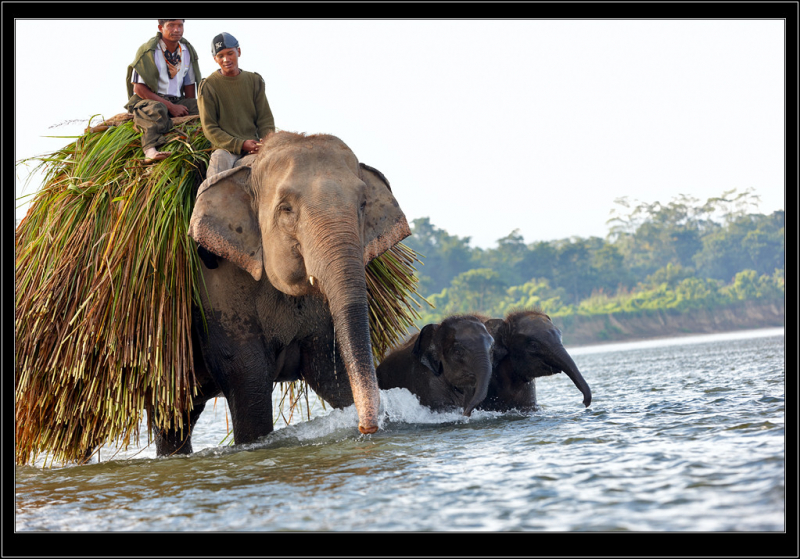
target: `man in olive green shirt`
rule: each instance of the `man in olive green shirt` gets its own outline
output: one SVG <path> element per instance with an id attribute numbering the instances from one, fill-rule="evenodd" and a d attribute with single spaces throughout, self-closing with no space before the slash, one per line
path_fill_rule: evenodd
<path id="1" fill-rule="evenodd" d="M 241 51 L 237 40 L 231 34 L 222 32 L 212 39 L 212 54 L 220 69 L 201 82 L 199 87 L 198 106 L 204 133 L 214 148 L 207 172 L 207 176 L 232 168 L 234 163 L 245 155 L 257 153 L 260 146 L 259 140 L 275 130 L 274 120 L 265 92 L 265 82 L 259 74 L 241 70 L 237 64 Z"/>

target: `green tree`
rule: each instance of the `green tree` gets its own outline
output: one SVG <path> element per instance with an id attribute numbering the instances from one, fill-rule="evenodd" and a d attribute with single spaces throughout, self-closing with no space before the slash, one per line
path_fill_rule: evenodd
<path id="1" fill-rule="evenodd" d="M 759 274 L 771 274 L 776 269 L 783 269 L 785 264 L 784 225 L 784 211 L 780 210 L 768 216 L 757 214 L 728 216 L 725 224 L 703 237 L 703 248 L 693 258 L 698 273 L 702 276 L 731 281 L 736 273 L 745 269 L 755 270 Z"/>
<path id="2" fill-rule="evenodd" d="M 758 287 L 760 296 L 765 299 L 770 299 L 776 301 L 785 301 L 785 287 L 784 268 L 776 269 L 772 275 L 765 274 L 759 277 L 759 285 Z"/>
<path id="3" fill-rule="evenodd" d="M 547 279 L 551 281 L 555 279 L 555 271 L 557 267 L 558 252 L 553 243 L 541 241 L 528 245 L 527 250 L 518 265 L 519 272 L 520 276 L 526 280 L 534 277 Z"/>
<path id="4" fill-rule="evenodd" d="M 766 215 L 748 213 L 759 199 L 749 190 L 739 193 L 733 189 L 703 203 L 684 194 L 668 203 L 631 203 L 625 198 L 616 201 L 623 209 L 609 221 L 610 231 L 606 238 L 574 238 L 526 244 L 518 229 L 498 240 L 495 249 L 470 248 L 468 236 L 461 239 L 431 225 L 429 217 L 413 221 L 414 236 L 405 242 L 424 256 L 425 266 L 420 267 L 421 291 L 437 307 L 423 317 L 436 321 L 448 314 L 479 312 L 498 317 L 515 308 L 538 307 L 553 315 L 635 312 L 645 309 L 671 309 L 710 308 L 744 300 L 763 299 L 781 300 L 784 292 L 784 211 Z"/>
<path id="5" fill-rule="evenodd" d="M 564 308 L 563 298 L 564 290 L 551 288 L 548 280 L 544 278 L 535 278 L 522 285 L 509 287 L 504 297 L 495 308 L 493 316 L 504 316 L 512 310 L 539 308 L 549 314 L 555 314 Z"/>
<path id="6" fill-rule="evenodd" d="M 473 250 L 469 247 L 470 237 L 460 237 L 451 235 L 431 224 L 429 216 L 412 220 L 412 235 L 404 240 L 404 244 L 421 255 L 423 264 L 417 271 L 419 280 L 419 291 L 424 295 L 438 292 L 445 288 L 456 275 L 473 268 Z"/>
<path id="7" fill-rule="evenodd" d="M 672 307 L 680 309 L 695 308 L 704 308 L 711 309 L 720 302 L 719 286 L 715 280 L 704 279 L 695 277 L 686 277 L 675 286 L 674 291 L 676 296 Z"/>
<path id="8" fill-rule="evenodd" d="M 709 225 L 708 216 L 714 207 L 708 204 L 698 207 L 698 200 L 685 195 L 681 195 L 665 205 L 657 201 L 653 203 L 640 203 L 626 214 L 622 214 L 617 210 L 612 210 L 613 217 L 607 221 L 611 225 L 608 238 L 617 245 L 624 256 L 626 265 L 634 275 L 641 277 L 650 274 L 669 263 L 685 266 L 691 265 L 693 256 L 702 246 L 701 235 L 704 228 Z M 631 209 L 631 204 L 626 197 L 614 201 L 619 205 L 627 209 Z"/>
<path id="9" fill-rule="evenodd" d="M 758 276 L 756 270 L 744 270 L 736 274 L 731 284 L 723 288 L 723 292 L 733 300 L 745 301 L 746 300 L 758 300 L 769 299 L 774 300 L 783 299 L 784 295 L 784 279 L 783 270 L 776 270 L 772 276 L 766 274 Z"/>
<path id="10" fill-rule="evenodd" d="M 483 251 L 478 260 L 481 267 L 493 269 L 510 285 L 522 284 L 528 278 L 522 274 L 522 265 L 528 252 L 528 248 L 525 244 L 523 238 L 517 228 L 508 235 L 497 241 L 497 248 Z"/>
<path id="11" fill-rule="evenodd" d="M 446 311 L 450 313 L 491 313 L 493 309 L 504 296 L 507 286 L 498 273 L 488 268 L 482 268 L 464 272 L 453 279 L 449 291 L 449 299 Z"/>
<path id="12" fill-rule="evenodd" d="M 624 288 L 632 287 L 635 282 L 632 276 L 624 264 L 624 257 L 618 246 L 604 242 L 599 247 L 592 252 L 592 266 L 594 270 L 594 289 L 597 289 L 608 292 L 613 292 L 621 287 Z"/>
<path id="13" fill-rule="evenodd" d="M 441 292 L 431 296 L 429 300 L 436 308 L 435 312 L 422 313 L 421 322 L 425 323 L 438 321 L 447 316 L 454 314 L 481 314 L 492 315 L 499 304 L 505 296 L 507 285 L 502 280 L 497 272 L 487 268 L 466 271 L 456 276 L 448 287 Z"/>
<path id="14" fill-rule="evenodd" d="M 756 270 L 743 270 L 735 275 L 734 280 L 729 289 L 729 293 L 738 300 L 752 300 L 758 298 L 758 281 Z"/>
<path id="15" fill-rule="evenodd" d="M 557 243 L 557 266 L 553 284 L 564 289 L 566 293 L 566 303 L 571 304 L 578 304 L 582 298 L 589 296 L 593 290 L 596 277 L 596 273 L 590 257 L 590 242 L 585 239 L 576 237 Z"/>
<path id="16" fill-rule="evenodd" d="M 643 284 L 651 286 L 657 286 L 662 284 L 666 284 L 670 287 L 674 287 L 683 280 L 694 276 L 694 270 L 691 268 L 684 268 L 684 266 L 668 263 L 665 267 L 661 268 L 646 278 Z"/>

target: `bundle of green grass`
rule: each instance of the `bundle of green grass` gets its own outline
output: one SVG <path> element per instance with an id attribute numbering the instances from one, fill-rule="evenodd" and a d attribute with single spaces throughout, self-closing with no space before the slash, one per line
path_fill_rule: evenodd
<path id="1" fill-rule="evenodd" d="M 15 391 L 16 397 L 16 462 L 24 465 L 42 455 L 58 462 L 83 461 L 93 450 L 110 442 L 124 447 L 139 442 L 139 426 L 145 410 L 164 424 L 149 425 L 149 429 L 181 425 L 181 411 L 191 407 L 192 395 L 196 392 L 191 349 L 191 307 L 200 301 L 196 274 L 200 264 L 193 241 L 186 235 L 197 186 L 202 182 L 212 149 L 196 117 L 177 118 L 164 149 L 173 155 L 153 165 L 143 164 L 140 133 L 124 113 L 90 128 L 61 150 L 34 159 L 45 180 L 16 231 Z M 419 260 L 412 250 L 400 243 L 367 265 L 371 336 L 376 360 L 405 334 L 419 315 L 414 264 Z M 287 386 L 280 401 L 294 408 L 308 387 Z"/>

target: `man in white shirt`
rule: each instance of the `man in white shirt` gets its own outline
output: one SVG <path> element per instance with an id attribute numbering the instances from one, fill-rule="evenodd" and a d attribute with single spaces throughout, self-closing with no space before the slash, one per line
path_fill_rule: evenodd
<path id="1" fill-rule="evenodd" d="M 198 114 L 196 95 L 196 84 L 201 79 L 197 54 L 189 42 L 183 39 L 184 19 L 158 19 L 159 33 L 139 48 L 132 64 L 128 66 L 126 82 L 130 99 L 125 107 L 134 117 L 134 124 L 143 131 L 142 144 L 147 163 L 164 159 L 172 153 L 156 149 L 167 141 L 164 134 L 172 128 L 171 118 Z"/>

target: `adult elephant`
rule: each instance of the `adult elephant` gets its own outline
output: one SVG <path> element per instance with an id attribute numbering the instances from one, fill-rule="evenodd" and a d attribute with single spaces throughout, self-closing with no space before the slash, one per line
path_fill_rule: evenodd
<path id="1" fill-rule="evenodd" d="M 549 316 L 538 310 L 525 310 L 509 314 L 505 319 L 489 319 L 485 325 L 495 340 L 493 372 L 486 397 L 478 408 L 496 411 L 506 411 L 513 409 L 532 411 L 536 409 L 536 378 L 565 372 L 583 395 L 583 402 L 586 407 L 590 405 L 592 397 L 591 391 L 576 365 L 562 344 L 561 332 L 552 322 Z"/>
<path id="2" fill-rule="evenodd" d="M 405 388 L 417 396 L 421 404 L 439 412 L 462 407 L 464 416 L 470 416 L 473 410 L 486 396 L 492 373 L 492 354 L 493 340 L 480 318 L 468 315 L 458 315 L 445 318 L 441 323 L 425 325 L 419 332 L 385 357 L 377 368 L 378 385 L 382 389 Z"/>
<path id="3" fill-rule="evenodd" d="M 188 232 L 204 254 L 200 289 L 206 325 L 195 319 L 196 336 L 207 371 L 198 371 L 202 394 L 195 399 L 194 410 L 184 423 L 194 425 L 206 400 L 222 390 L 232 414 L 234 440 L 238 444 L 251 442 L 273 430 L 272 388 L 275 381 L 303 378 L 317 394 L 337 408 L 355 404 L 360 433 L 373 433 L 378 429 L 379 397 L 370 339 L 365 265 L 411 233 L 406 219 L 381 172 L 362 164 L 344 142 L 333 136 L 280 132 L 264 138 L 259 154 L 241 159 L 234 168 L 210 177 L 199 188 Z M 158 455 L 191 451 L 190 433 L 173 431 L 156 434 Z"/>

